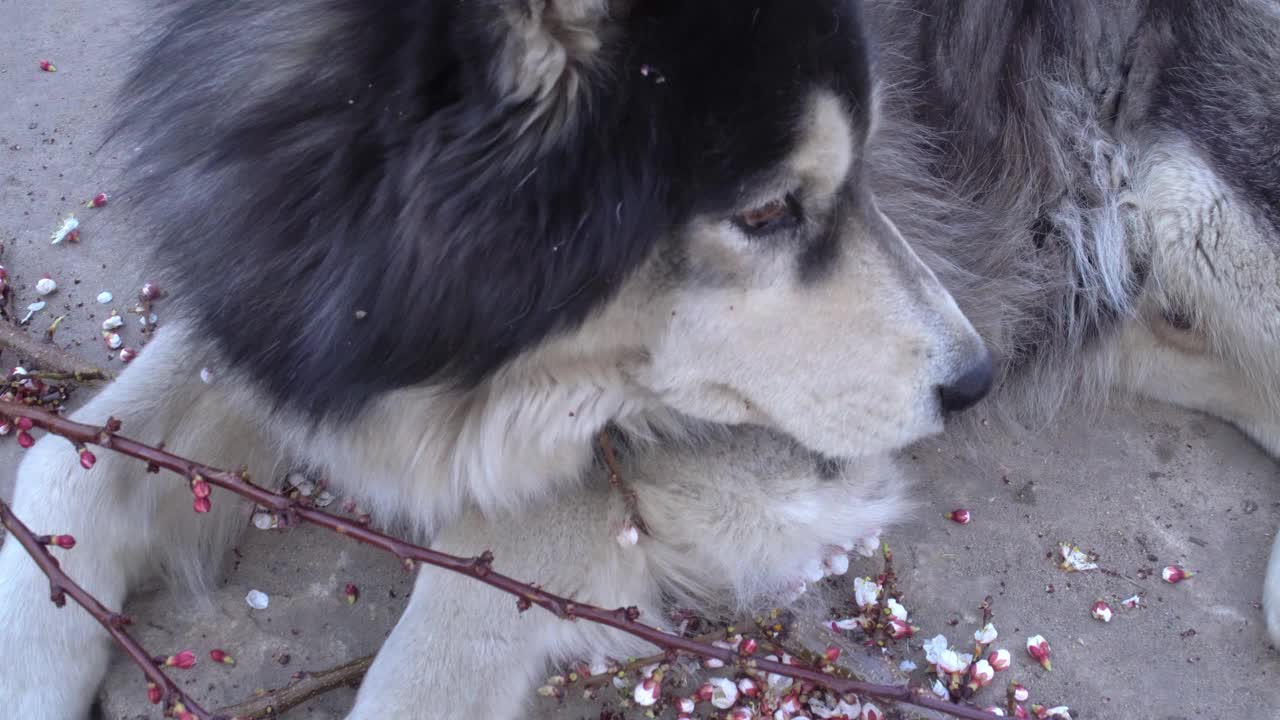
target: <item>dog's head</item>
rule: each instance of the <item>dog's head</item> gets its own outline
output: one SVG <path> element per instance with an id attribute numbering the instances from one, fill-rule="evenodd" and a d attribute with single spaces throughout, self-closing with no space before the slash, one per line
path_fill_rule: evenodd
<path id="1" fill-rule="evenodd" d="M 247 366 L 286 402 L 320 415 L 357 408 L 391 388 L 448 382 L 473 387 L 530 362 L 552 370 L 610 362 L 645 398 L 700 419 L 777 427 L 822 453 L 853 456 L 895 448 L 939 428 L 944 412 L 976 402 L 990 383 L 990 363 L 983 344 L 942 287 L 880 211 L 865 181 L 864 159 L 874 120 L 871 64 L 856 1 L 836 0 L 483 0 L 475 2 L 318 0 L 208 4 L 183 2 L 125 90 L 132 101 L 123 120 L 146 140 L 135 179 L 179 294 L 232 362 Z"/>
<path id="2" fill-rule="evenodd" d="M 863 165 L 875 118 L 872 67 L 855 2 L 721 2 L 632 3 L 625 17 L 600 18 L 591 52 L 577 57 L 579 78 L 563 84 L 564 93 L 550 100 L 562 132 L 574 133 L 575 112 L 616 103 L 639 134 L 616 133 L 602 148 L 578 143 L 576 153 L 641 154 L 608 172 L 623 172 L 645 194 L 605 196 L 599 224 L 575 228 L 574 242 L 643 250 L 634 266 L 612 266 L 606 276 L 616 278 L 596 296 L 573 299 L 596 304 L 588 320 L 567 333 L 572 347 L 580 349 L 598 342 L 641 347 L 628 367 L 629 377 L 664 404 L 694 417 L 728 423 L 755 423 L 783 430 L 817 451 L 843 457 L 892 450 L 940 428 L 944 415 L 978 402 L 991 386 L 991 360 L 984 344 L 943 287 L 878 208 Z M 599 181 L 567 179 L 566 195 L 592 197 Z"/>

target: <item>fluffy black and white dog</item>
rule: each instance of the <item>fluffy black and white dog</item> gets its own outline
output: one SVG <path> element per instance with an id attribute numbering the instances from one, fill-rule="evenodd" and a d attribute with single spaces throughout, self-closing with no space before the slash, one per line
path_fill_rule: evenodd
<path id="1" fill-rule="evenodd" d="M 496 550 L 499 568 L 596 604 L 639 604 L 655 620 L 662 597 L 779 596 L 842 568 L 851 543 L 892 521 L 905 507 L 890 456 L 1001 386 L 992 408 L 1046 412 L 1122 389 L 1209 412 L 1235 423 L 1274 454 L 1280 450 L 1280 9 L 1272 2 L 813 0 L 330 0 L 179 2 L 169 10 L 126 89 L 119 131 L 139 149 L 131 175 L 166 284 L 182 309 L 119 379 L 75 415 L 91 423 L 121 417 L 129 433 L 203 460 L 271 468 L 282 455 L 314 465 L 453 551 Z M 449 712 L 514 718 L 530 681 L 549 658 L 644 650 L 603 630 L 517 613 L 509 597 L 426 569 L 406 613 L 370 671 L 350 718 L 418 717 L 443 695 L 472 701 Z M 82 542 L 63 562 L 92 591 L 113 607 L 155 566 L 199 579 L 199 557 L 216 556 L 247 517 L 227 499 L 193 521 L 186 488 L 144 479 L 140 465 L 108 456 L 86 473 L 57 438 L 41 440 L 21 465 L 14 509 L 35 527 L 74 533 Z M 107 640 L 83 615 L 55 614 L 41 573 L 12 542 L 0 550 L 0 695 L 15 718 L 62 720 L 84 716 L 108 662 Z M 592 469 L 592 438 L 610 424 L 630 441 L 625 466 L 650 533 L 630 548 L 611 541 L 625 510 Z M 1280 635 L 1280 569 L 1274 560 L 1265 593 L 1272 636 Z"/>

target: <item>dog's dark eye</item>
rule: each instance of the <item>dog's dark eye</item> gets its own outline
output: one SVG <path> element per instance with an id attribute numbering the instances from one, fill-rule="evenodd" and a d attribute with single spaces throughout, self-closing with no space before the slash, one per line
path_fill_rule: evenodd
<path id="1" fill-rule="evenodd" d="M 734 217 L 735 223 L 745 232 L 752 235 L 765 235 L 793 227 L 799 222 L 799 211 L 797 202 L 790 196 L 772 200 L 764 204 L 740 213 Z"/>

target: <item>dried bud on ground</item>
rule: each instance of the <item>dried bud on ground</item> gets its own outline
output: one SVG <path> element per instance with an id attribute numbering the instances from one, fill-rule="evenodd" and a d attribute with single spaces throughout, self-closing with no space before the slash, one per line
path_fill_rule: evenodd
<path id="1" fill-rule="evenodd" d="M 1050 656 L 1052 652 L 1046 639 L 1038 634 L 1027 639 L 1027 653 L 1034 659 L 1047 671 L 1052 671 Z"/>
<path id="2" fill-rule="evenodd" d="M 233 657 L 221 649 L 214 649 L 209 652 L 210 659 L 214 662 L 229 665 L 235 665 L 235 661 Z"/>
<path id="3" fill-rule="evenodd" d="M 1098 600 L 1093 605 L 1091 609 L 1091 613 L 1094 618 L 1105 623 L 1110 622 L 1112 617 L 1113 612 L 1109 605 L 1104 600 Z"/>
<path id="4" fill-rule="evenodd" d="M 185 650 L 173 655 L 169 656 L 165 658 L 163 665 L 167 667 L 175 667 L 181 669 L 189 669 L 196 665 L 196 656 L 191 650 Z"/>

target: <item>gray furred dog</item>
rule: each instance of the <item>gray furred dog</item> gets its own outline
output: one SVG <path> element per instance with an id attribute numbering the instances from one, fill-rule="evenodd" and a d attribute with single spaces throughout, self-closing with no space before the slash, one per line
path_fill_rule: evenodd
<path id="1" fill-rule="evenodd" d="M 145 196 L 157 263 L 182 309 L 119 379 L 75 414 L 90 423 L 118 416 L 129 433 L 203 460 L 271 468 L 282 455 L 307 462 L 453 552 L 496 551 L 499 567 L 594 604 L 637 604 L 655 619 L 666 596 L 702 602 L 793 596 L 806 582 L 843 569 L 850 544 L 894 521 L 907 505 L 891 456 L 998 388 L 990 406 L 1019 418 L 1096 405 L 1120 392 L 1151 397 L 1222 417 L 1280 456 L 1280 213 L 1280 8 L 1269 2 L 922 1 L 434 0 L 244 0 L 226 3 L 179 2 L 166 15 L 126 91 L 119 130 L 141 147 L 128 184 Z M 420 717 L 448 693 L 451 712 L 513 717 L 548 659 L 645 650 L 613 632 L 517 613 L 509 598 L 442 571 L 422 570 L 411 604 L 370 670 L 350 718 Z M 87 473 L 57 438 L 40 440 L 21 465 L 14 508 L 28 523 L 82 538 L 64 566 L 111 607 L 157 566 L 199 583 L 202 565 L 244 526 L 245 514 L 225 499 L 193 523 L 186 488 L 141 478 L 138 464 L 105 456 Z M 13 717 L 65 720 L 86 714 L 108 663 L 108 642 L 86 617 L 55 614 L 39 572 L 12 542 L 0 549 L 0 693 Z M 608 425 L 627 441 L 623 465 L 650 533 L 628 548 L 612 542 L 625 510 L 593 466 L 592 439 Z M 1280 639 L 1280 561 L 1274 557 L 1262 590 L 1272 639 Z M 212 384 L 199 375 L 217 357 Z"/>

